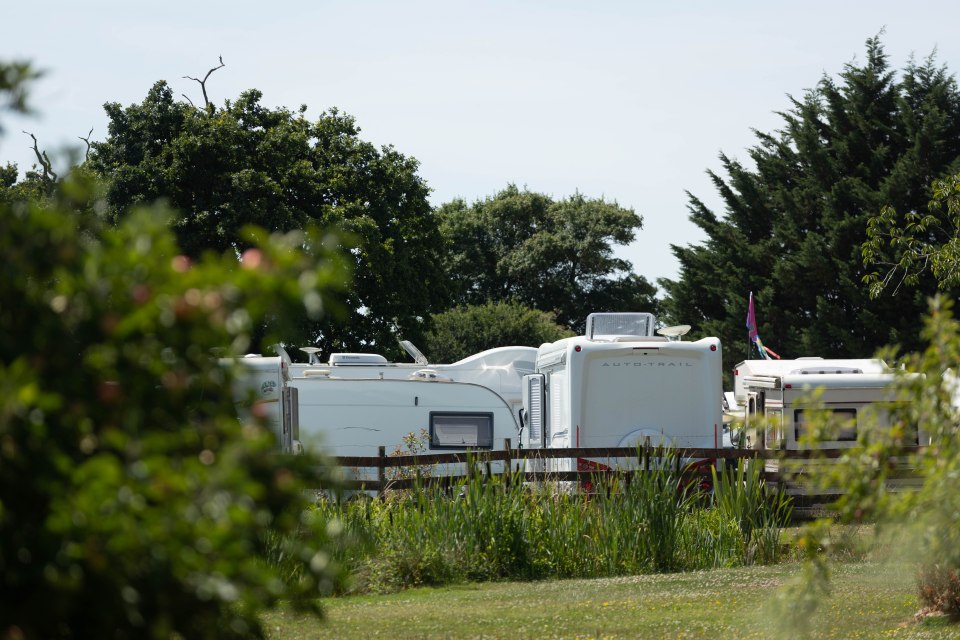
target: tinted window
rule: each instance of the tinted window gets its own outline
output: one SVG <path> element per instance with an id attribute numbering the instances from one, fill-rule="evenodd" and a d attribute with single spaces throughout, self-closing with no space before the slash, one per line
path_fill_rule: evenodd
<path id="1" fill-rule="evenodd" d="M 457 449 L 472 448 L 493 449 L 493 413 L 444 412 L 430 412 L 430 449 Z"/>
<path id="2" fill-rule="evenodd" d="M 856 421 L 857 415 L 857 410 L 853 408 L 839 408 L 828 410 L 832 415 L 832 419 L 836 421 L 840 425 L 835 441 L 857 441 Z M 795 438 L 798 442 L 805 435 L 806 431 L 806 418 L 803 409 L 797 409 L 794 414 Z"/>

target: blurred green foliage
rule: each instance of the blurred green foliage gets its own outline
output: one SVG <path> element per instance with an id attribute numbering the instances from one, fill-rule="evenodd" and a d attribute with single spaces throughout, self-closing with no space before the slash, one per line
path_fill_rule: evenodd
<path id="1" fill-rule="evenodd" d="M 7 190 L 0 199 L 0 500 L 0 638 L 239 638 L 263 636 L 257 613 L 284 600 L 318 613 L 316 597 L 333 589 L 342 574 L 326 551 L 340 529 L 310 515 L 308 487 L 329 486 L 331 479 L 320 461 L 306 456 L 293 458 L 277 455 L 274 436 L 263 424 L 239 422 L 229 388 L 232 372 L 218 364 L 218 357 L 244 353 L 252 331 L 272 315 L 277 332 L 284 331 L 283 318 L 321 317 L 328 295 L 345 287 L 345 261 L 332 249 L 336 240 L 315 230 L 273 236 L 249 227 L 242 232 L 250 247 L 242 256 L 206 254 L 195 261 L 181 254 L 170 228 L 171 212 L 160 206 L 133 208 L 119 226 L 100 225 L 98 189 L 78 176 L 57 185 L 49 196 L 24 198 Z M 269 548 L 302 567 L 294 579 L 263 559 L 269 539 L 284 537 L 283 549 Z"/>
<path id="2" fill-rule="evenodd" d="M 845 542 L 831 539 L 831 524 L 837 519 L 845 523 L 870 523 L 877 534 L 874 539 L 883 556 L 907 559 L 916 569 L 919 618 L 927 614 L 946 615 L 955 621 L 960 614 L 960 439 L 958 435 L 958 401 L 960 389 L 956 372 L 960 356 L 960 324 L 954 317 L 952 300 L 938 296 L 930 301 L 930 310 L 920 334 L 926 346 L 922 351 L 901 357 L 893 398 L 881 408 L 890 414 L 887 422 L 862 418 L 857 445 L 829 464 L 809 464 L 810 485 L 821 492 L 841 490 L 841 496 L 834 505 L 835 518 L 822 519 L 803 529 L 798 541 L 806 556 L 805 572 L 783 593 L 789 637 L 797 637 L 796 623 L 811 616 L 830 591 L 830 567 L 827 560 L 832 548 Z M 811 444 L 833 438 L 837 424 L 830 424 L 828 412 L 811 412 L 810 419 Z M 880 355 L 891 361 L 895 354 L 889 350 Z"/>
<path id="3" fill-rule="evenodd" d="M 31 108 L 28 102 L 28 89 L 31 82 L 42 76 L 42 72 L 35 70 L 27 60 L 9 61 L 0 61 L 0 111 L 7 110 L 18 113 L 31 113 Z M 0 135 L 4 130 L 0 122 Z"/>
<path id="4" fill-rule="evenodd" d="M 877 269 L 862 278 L 868 284 L 871 297 L 878 298 L 885 289 L 892 288 L 895 295 L 902 287 L 914 288 L 932 276 L 940 290 L 947 290 L 960 285 L 960 172 L 934 181 L 931 186 L 932 197 L 927 206 L 928 212 L 923 214 L 913 209 L 900 215 L 892 205 L 883 207 L 880 213 L 869 220 L 867 228 L 867 238 L 862 247 L 864 265 Z"/>

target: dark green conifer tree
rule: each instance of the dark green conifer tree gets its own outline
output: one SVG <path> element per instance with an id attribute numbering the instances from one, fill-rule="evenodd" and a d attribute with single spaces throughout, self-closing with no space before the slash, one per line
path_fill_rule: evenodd
<path id="1" fill-rule="evenodd" d="M 704 244 L 672 247 L 681 264 L 679 279 L 660 281 L 667 294 L 665 305 L 668 321 L 688 323 L 723 339 L 727 371 L 748 353 L 745 321 L 749 291 L 754 292 L 760 334 L 765 344 L 784 356 L 869 357 L 880 346 L 894 343 L 910 349 L 918 347 L 920 320 L 933 287 L 914 289 L 895 298 L 870 300 L 863 278 L 867 271 L 860 257 L 868 220 L 888 204 L 902 210 L 922 210 L 930 196 L 929 186 L 934 178 L 953 172 L 960 164 L 960 98 L 954 78 L 930 56 L 921 63 L 910 61 L 899 76 L 891 68 L 878 36 L 867 41 L 865 62 L 847 64 L 837 80 L 826 76 L 800 99 L 791 99 L 791 109 L 782 112 L 783 128 L 772 133 L 756 132 L 759 143 L 748 151 L 753 167 L 721 154 L 725 177 L 709 172 L 725 204 L 725 216 L 719 216 L 691 194 L 691 219 L 708 235 Z"/>

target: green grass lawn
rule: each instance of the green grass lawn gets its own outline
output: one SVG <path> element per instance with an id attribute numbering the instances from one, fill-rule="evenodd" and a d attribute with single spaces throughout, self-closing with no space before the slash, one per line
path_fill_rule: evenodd
<path id="1" fill-rule="evenodd" d="M 776 637 L 767 606 L 779 587 L 798 573 L 799 564 L 785 565 L 607 579 L 481 584 L 432 589 L 417 589 L 389 595 L 346 597 L 324 601 L 328 619 L 319 621 L 283 610 L 269 614 L 265 620 L 271 639 L 346 638 L 707 638 L 711 640 Z M 888 638 L 933 639 L 960 638 L 960 625 L 950 625 L 937 621 L 914 622 L 913 615 L 918 610 L 911 567 L 853 563 L 833 566 L 831 595 L 813 618 L 814 638 Z"/>

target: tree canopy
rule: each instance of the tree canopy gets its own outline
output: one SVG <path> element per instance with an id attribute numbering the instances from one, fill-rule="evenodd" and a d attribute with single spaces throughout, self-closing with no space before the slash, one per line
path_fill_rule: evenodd
<path id="1" fill-rule="evenodd" d="M 660 282 L 668 295 L 665 304 L 672 320 L 701 326 L 724 341 L 729 365 L 747 355 L 745 322 L 748 294 L 754 291 L 760 334 L 765 343 L 783 356 L 866 357 L 886 343 L 916 349 L 926 298 L 935 288 L 928 284 L 894 299 L 869 299 L 861 256 L 868 220 L 886 204 L 905 211 L 919 209 L 930 197 L 927 187 L 934 178 L 953 172 L 960 164 L 960 99 L 955 80 L 930 57 L 921 62 L 909 62 L 899 76 L 891 70 L 879 37 L 866 42 L 866 58 L 862 64 L 848 63 L 837 81 L 826 76 L 800 99 L 791 99 L 791 108 L 781 113 L 784 128 L 773 133 L 756 132 L 760 143 L 748 151 L 754 168 L 721 154 L 725 177 L 709 172 L 727 208 L 722 218 L 691 194 L 691 219 L 708 235 L 703 245 L 672 247 L 680 263 L 680 279 Z"/>
<path id="2" fill-rule="evenodd" d="M 425 355 L 433 362 L 453 362 L 487 349 L 504 346 L 525 346 L 538 347 L 542 344 L 573 335 L 568 329 L 555 323 L 551 314 L 528 308 L 514 302 L 488 302 L 481 305 L 458 307 L 434 316 L 432 326 L 424 338 Z"/>
<path id="3" fill-rule="evenodd" d="M 108 218 L 117 223 L 133 205 L 164 199 L 179 213 L 173 224 L 179 243 L 187 256 L 196 257 L 208 250 L 242 252 L 249 244 L 239 231 L 249 223 L 271 231 L 301 230 L 309 222 L 345 232 L 353 264 L 353 285 L 337 305 L 346 312 L 338 317 L 329 314 L 319 323 L 307 323 L 293 339 L 327 350 L 358 350 L 374 344 L 381 350 L 395 349 L 397 333 L 416 338 L 428 314 L 445 307 L 446 293 L 440 257 L 442 243 L 427 199 L 428 187 L 417 174 L 418 163 L 388 146 L 380 149 L 361 139 L 354 119 L 333 108 L 310 122 L 302 106 L 296 113 L 284 108 L 272 109 L 261 104 L 262 94 L 252 89 L 221 108 L 201 108 L 175 100 L 168 84 L 158 81 L 140 104 L 123 107 L 115 102 L 104 105 L 110 121 L 107 140 L 93 144 L 89 164 L 108 184 Z"/>
<path id="4" fill-rule="evenodd" d="M 448 266 L 455 304 L 476 305 L 488 302 L 515 301 L 528 307 L 554 313 L 558 322 L 575 330 L 581 330 L 589 313 L 596 311 L 655 310 L 655 288 L 641 276 L 633 274 L 630 262 L 614 256 L 614 246 L 629 244 L 642 224 L 642 218 L 631 210 L 605 200 L 588 198 L 579 193 L 561 200 L 510 185 L 495 195 L 468 205 L 462 200 L 455 200 L 438 208 L 441 231 L 450 251 Z"/>

